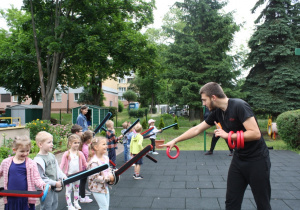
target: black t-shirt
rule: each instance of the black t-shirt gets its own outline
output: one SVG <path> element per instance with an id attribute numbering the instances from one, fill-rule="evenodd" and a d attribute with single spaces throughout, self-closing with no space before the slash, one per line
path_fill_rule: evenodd
<path id="1" fill-rule="evenodd" d="M 216 110 L 212 111 L 205 121 L 208 124 L 212 126 L 214 125 L 214 121 L 220 122 L 223 130 L 227 132 L 232 131 L 235 133 L 238 131 L 242 130 L 245 132 L 246 130 L 243 125 L 246 120 L 251 117 L 255 117 L 253 112 L 249 104 L 244 101 L 240 99 L 229 98 L 228 102 L 228 106 L 225 112 L 218 108 Z M 262 135 L 261 136 L 260 140 L 256 141 L 245 142 L 244 149 L 235 149 L 234 155 L 244 160 L 257 160 L 268 156 L 269 152 Z"/>

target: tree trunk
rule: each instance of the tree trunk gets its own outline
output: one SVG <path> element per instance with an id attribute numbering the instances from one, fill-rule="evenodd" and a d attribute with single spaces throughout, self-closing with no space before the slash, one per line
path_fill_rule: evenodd
<path id="1" fill-rule="evenodd" d="M 189 121 L 197 120 L 201 120 L 202 122 L 203 118 L 203 113 L 202 108 L 194 107 L 190 107 L 189 110 Z"/>
<path id="2" fill-rule="evenodd" d="M 43 108 L 42 119 L 46 120 L 50 120 L 51 118 L 51 105 L 52 97 L 49 97 L 47 95 L 43 101 Z M 50 95 L 52 96 L 54 94 Z"/>

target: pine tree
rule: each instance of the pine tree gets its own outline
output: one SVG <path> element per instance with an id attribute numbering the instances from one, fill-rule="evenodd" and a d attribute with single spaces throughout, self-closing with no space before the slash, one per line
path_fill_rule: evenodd
<path id="1" fill-rule="evenodd" d="M 160 129 L 165 127 L 165 124 L 163 118 L 161 118 L 160 121 L 158 128 L 159 126 L 159 130 Z"/>
<path id="2" fill-rule="evenodd" d="M 248 44 L 251 50 L 245 63 L 245 67 L 252 67 L 250 72 L 246 79 L 243 90 L 249 92 L 247 99 L 248 103 L 253 107 L 256 112 L 268 113 L 276 116 L 284 111 L 296 109 L 300 107 L 300 72 L 299 68 L 300 64 L 300 57 L 294 56 L 294 51 L 296 47 L 300 47 L 300 31 L 298 25 L 300 12 L 298 3 L 293 4 L 291 0 L 270 0 L 256 21 L 256 23 L 260 23 L 251 38 Z M 263 1 L 258 1 L 252 10 L 253 12 L 265 2 Z"/>
<path id="3" fill-rule="evenodd" d="M 173 127 L 176 131 L 177 130 L 179 129 L 178 118 L 176 115 L 174 118 L 174 123 L 176 123 L 178 124 Z"/>
<path id="4" fill-rule="evenodd" d="M 230 48 L 234 33 L 238 30 L 238 26 L 234 22 L 231 14 L 222 14 L 221 9 L 226 5 L 218 1 L 206 0 L 201 0 L 197 1 L 191 0 L 186 0 L 182 3 L 177 2 L 175 5 L 182 11 L 181 21 L 186 24 L 181 31 L 170 29 L 167 31 L 175 38 L 175 42 L 170 45 L 170 50 L 168 56 L 168 61 L 172 69 L 167 76 L 172 83 L 173 102 L 180 105 L 189 105 L 190 109 L 190 121 L 199 118 L 202 114 L 202 103 L 199 94 L 199 90 L 201 86 L 210 81 L 214 81 L 222 84 L 222 87 L 233 87 L 232 82 L 238 73 L 232 71 L 232 58 L 226 54 Z"/>

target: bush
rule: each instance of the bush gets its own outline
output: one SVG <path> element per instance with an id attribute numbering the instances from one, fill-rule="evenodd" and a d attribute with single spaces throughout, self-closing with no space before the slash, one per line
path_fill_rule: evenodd
<path id="1" fill-rule="evenodd" d="M 38 132 L 43 131 L 49 132 L 50 126 L 50 121 L 44 120 L 40 120 L 39 119 L 35 120 L 31 121 L 33 122 L 27 123 L 25 127 L 29 129 L 30 129 L 30 139 L 35 139 L 35 135 L 36 136 Z"/>
<path id="2" fill-rule="evenodd" d="M 279 135 L 287 144 L 289 146 L 295 149 L 300 149 L 300 110 L 294 110 L 296 111 L 291 111 L 285 112 L 279 115 L 276 122 Z"/>
<path id="3" fill-rule="evenodd" d="M 178 119 L 176 115 L 174 118 L 174 123 L 176 123 L 178 124 L 173 127 L 176 131 L 177 130 L 179 129 Z"/>
<path id="4" fill-rule="evenodd" d="M 145 118 L 144 118 L 142 123 L 142 127 L 143 129 L 147 129 L 148 127 L 148 125 Z"/>
<path id="5" fill-rule="evenodd" d="M 160 122 L 158 128 L 159 126 L 159 130 L 160 129 L 165 127 L 165 124 L 163 118 L 160 118 Z"/>
<path id="6" fill-rule="evenodd" d="M 118 112 L 121 112 L 119 113 L 123 112 L 124 108 L 124 105 L 119 99 L 118 104 Z"/>
<path id="7" fill-rule="evenodd" d="M 132 109 L 128 111 L 129 116 L 132 117 L 136 118 L 140 118 L 144 117 L 144 113 L 145 115 L 144 110 L 145 109 Z"/>
<path id="8" fill-rule="evenodd" d="M 112 115 L 110 119 L 112 120 L 117 114 L 117 108 L 115 107 L 108 107 L 110 113 L 111 111 Z"/>
<path id="9" fill-rule="evenodd" d="M 152 109 L 152 114 L 156 114 L 157 113 L 157 109 L 158 108 L 154 107 Z"/>
<path id="10" fill-rule="evenodd" d="M 169 114 L 165 113 L 166 114 L 162 114 L 161 117 L 165 120 L 169 119 L 173 119 L 173 116 Z"/>

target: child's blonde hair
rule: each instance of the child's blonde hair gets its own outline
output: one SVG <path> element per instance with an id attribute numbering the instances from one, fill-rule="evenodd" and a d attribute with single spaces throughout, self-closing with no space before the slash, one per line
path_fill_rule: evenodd
<path id="1" fill-rule="evenodd" d="M 139 123 L 135 125 L 134 128 L 137 133 L 140 133 L 142 131 L 142 127 L 140 123 Z"/>
<path id="2" fill-rule="evenodd" d="M 113 125 L 115 123 L 111 120 L 107 120 L 105 124 L 107 128 L 113 128 Z"/>
<path id="3" fill-rule="evenodd" d="M 90 130 L 88 130 L 84 132 L 81 138 L 81 143 L 79 149 L 80 150 L 82 150 L 82 147 L 84 143 L 93 138 L 94 134 L 94 132 Z"/>
<path id="4" fill-rule="evenodd" d="M 68 137 L 67 147 L 69 148 L 71 143 L 75 140 L 80 140 L 81 141 L 80 135 L 79 137 L 77 134 L 73 134 Z M 70 151 L 68 151 L 67 158 L 68 160 L 70 156 Z M 77 152 L 77 156 L 79 156 L 78 150 Z"/>
<path id="5" fill-rule="evenodd" d="M 127 129 L 129 127 L 130 123 L 130 122 L 125 121 L 122 125 L 123 129 Z"/>
<path id="6" fill-rule="evenodd" d="M 49 140 L 49 138 L 53 139 L 53 136 L 49 133 L 45 131 L 41 131 L 36 135 L 35 139 L 37 144 L 40 143 L 42 143 L 46 141 L 47 140 Z"/>
<path id="7" fill-rule="evenodd" d="M 29 137 L 24 135 L 25 136 L 16 136 L 13 141 L 12 144 L 12 148 L 16 150 L 21 146 L 25 147 L 29 147 L 30 150 L 31 146 L 31 141 Z"/>
<path id="8" fill-rule="evenodd" d="M 92 139 L 90 144 L 89 147 L 89 154 L 88 158 L 89 160 L 94 156 L 96 149 L 95 151 L 95 146 L 99 144 L 100 142 L 104 140 L 106 143 L 107 139 L 108 138 L 102 137 L 96 137 Z"/>

